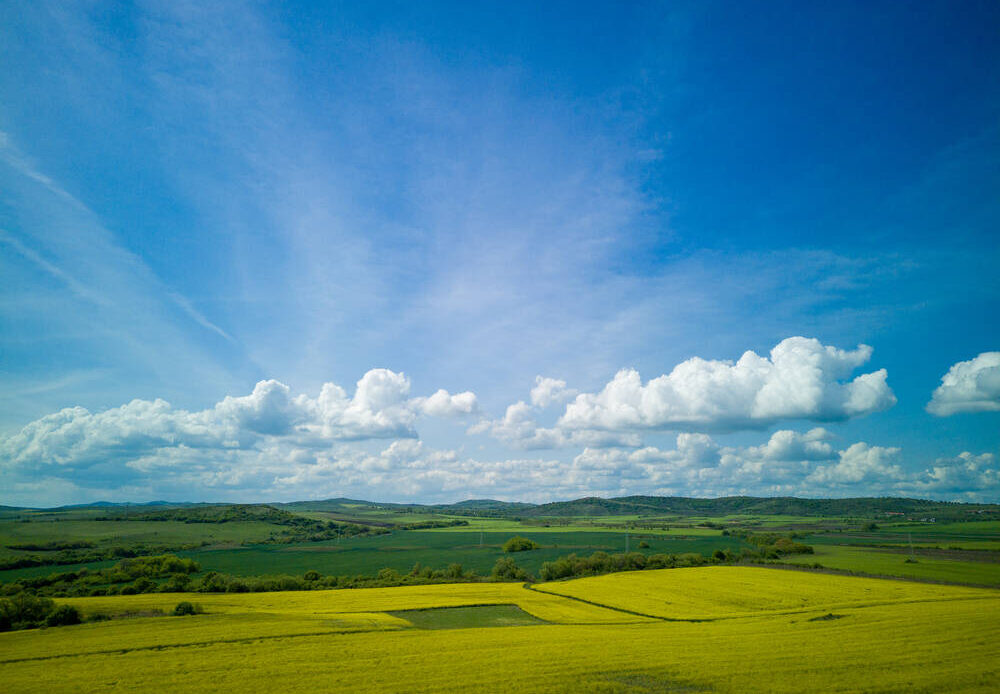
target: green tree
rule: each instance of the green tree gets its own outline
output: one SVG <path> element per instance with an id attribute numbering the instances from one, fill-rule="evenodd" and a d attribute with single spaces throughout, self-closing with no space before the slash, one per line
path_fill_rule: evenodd
<path id="1" fill-rule="evenodd" d="M 51 627 L 80 624 L 81 620 L 80 614 L 76 607 L 63 604 L 55 608 L 52 612 L 48 614 L 45 620 L 46 625 Z"/>
<path id="2" fill-rule="evenodd" d="M 527 576 L 526 572 L 516 564 L 512 558 L 508 557 L 502 557 L 497 560 L 494 566 L 491 574 L 493 579 L 497 581 L 518 581 L 525 580 Z"/>
<path id="3" fill-rule="evenodd" d="M 538 549 L 539 545 L 533 541 L 527 538 L 519 536 L 514 536 L 506 541 L 503 546 L 503 551 L 509 553 L 523 551 L 528 551 Z"/>

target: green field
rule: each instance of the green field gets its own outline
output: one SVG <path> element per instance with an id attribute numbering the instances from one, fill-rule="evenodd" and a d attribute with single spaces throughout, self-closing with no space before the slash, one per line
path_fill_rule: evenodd
<path id="1" fill-rule="evenodd" d="M 890 552 L 872 548 L 851 547 L 831 545 L 816 545 L 814 555 L 788 557 L 783 560 L 788 563 L 805 564 L 820 563 L 825 567 L 874 575 L 903 577 L 917 579 L 963 583 L 974 585 L 1000 586 L 1000 563 L 982 561 L 976 562 L 951 559 L 937 559 L 918 555 L 915 562 L 907 562 L 909 554 L 902 552 Z"/>
<path id="2" fill-rule="evenodd" d="M 204 614 L 191 617 L 144 617 L 0 634 L 0 674 L 7 692 L 173 691 L 310 692 L 322 691 L 397 692 L 481 691 L 568 692 L 804 692 L 993 692 L 1000 681 L 1000 593 L 995 591 L 744 567 L 710 567 L 629 573 L 543 585 L 528 591 L 518 584 L 465 584 L 361 590 L 203 596 Z M 163 595 L 71 599 L 85 613 L 169 609 L 177 596 Z M 532 626 L 517 626 L 520 613 L 530 616 Z M 668 621 L 676 614 L 706 621 Z M 641 617 L 637 611 L 663 616 Z"/>
<path id="3" fill-rule="evenodd" d="M 274 531 L 274 525 L 253 521 L 234 523 L 188 523 L 172 521 L 107 521 L 85 520 L 42 520 L 29 522 L 0 522 L 0 545 L 20 544 L 30 542 L 39 543 L 79 538 L 93 541 L 98 547 L 111 545 L 143 543 L 155 545 L 183 545 L 207 542 L 211 544 L 238 544 L 244 542 L 261 542 Z"/>
<path id="4" fill-rule="evenodd" d="M 514 532 L 470 532 L 438 529 L 423 531 L 397 531 L 387 535 L 346 538 L 340 542 L 302 543 L 291 545 L 268 545 L 219 550 L 205 550 L 180 553 L 199 561 L 204 569 L 244 576 L 283 574 L 299 575 L 308 570 L 316 570 L 325 575 L 374 574 L 386 567 L 407 572 L 418 562 L 424 566 L 445 567 L 454 562 L 487 575 L 498 558 L 504 555 L 501 546 Z M 552 533 L 522 529 L 517 534 L 533 539 L 542 547 L 538 550 L 515 553 L 517 564 L 535 574 L 543 563 L 572 553 L 589 555 L 596 551 L 625 552 L 626 540 L 624 534 L 612 532 L 563 531 Z M 641 538 L 633 534 L 629 539 L 630 549 L 646 553 L 693 553 L 710 554 L 718 548 L 738 550 L 741 544 L 737 538 L 723 537 L 715 530 L 711 536 L 681 538 L 662 536 Z M 638 549 L 638 545 L 644 538 L 649 548 Z"/>
<path id="5" fill-rule="evenodd" d="M 516 605 L 484 605 L 478 606 L 435 608 L 412 610 L 390 611 L 389 615 L 405 620 L 416 628 L 427 629 L 442 629 L 495 627 L 539 625 L 547 623 L 526 612 Z"/>
<path id="6" fill-rule="evenodd" d="M 260 544 L 285 532 L 288 527 L 261 520 L 216 523 L 134 519 L 144 513 L 164 513 L 164 509 L 75 509 L 64 511 L 7 511 L 0 520 L 0 560 L 28 556 L 52 557 L 54 553 L 11 548 L 18 545 L 84 540 L 96 551 L 113 547 L 146 548 L 145 554 L 168 548 L 201 563 L 202 572 L 214 571 L 241 577 L 299 575 L 311 570 L 334 576 L 374 575 L 386 567 L 407 574 L 416 564 L 441 570 L 453 563 L 486 576 L 502 553 L 501 546 L 512 535 L 523 535 L 537 542 L 542 548 L 513 555 L 519 566 L 537 576 L 542 564 L 573 553 L 584 557 L 597 551 L 620 553 L 627 549 L 648 555 L 693 553 L 709 556 L 718 548 L 736 553 L 750 546 L 734 535 L 743 532 L 797 533 L 798 541 L 813 545 L 816 554 L 785 557 L 782 561 L 861 573 L 980 585 L 1000 585 L 1000 521 L 931 522 L 879 522 L 874 529 L 866 518 L 759 513 L 718 515 L 634 514 L 591 517 L 482 517 L 381 507 L 355 502 L 287 504 L 295 514 L 313 519 L 377 523 L 373 531 L 381 533 L 305 542 Z M 76 570 L 107 568 L 115 563 L 112 559 L 56 563 L 0 571 L 0 583 Z M 417 530 L 391 529 L 391 523 L 427 523 L 461 521 L 467 525 Z M 916 562 L 904 561 L 912 546 Z M 125 516 L 131 514 L 131 520 L 95 520 Z"/>

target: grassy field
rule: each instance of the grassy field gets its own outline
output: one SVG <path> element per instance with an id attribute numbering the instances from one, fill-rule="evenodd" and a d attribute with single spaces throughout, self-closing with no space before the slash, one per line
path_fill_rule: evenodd
<path id="1" fill-rule="evenodd" d="M 326 575 L 373 574 L 386 567 L 406 573 L 418 562 L 425 566 L 442 568 L 454 562 L 487 575 L 498 558 L 504 555 L 502 544 L 516 533 L 512 532 L 473 532 L 444 530 L 398 531 L 386 535 L 345 538 L 340 542 L 302 543 L 294 545 L 272 545 L 180 553 L 199 561 L 204 569 L 244 576 L 289 573 L 297 576 L 312 568 Z M 619 533 L 567 531 L 554 533 L 521 529 L 517 533 L 536 541 L 541 549 L 513 554 L 517 564 L 535 574 L 544 562 L 573 553 L 589 555 L 596 551 L 623 552 L 626 546 L 625 536 Z M 641 538 L 633 535 L 629 537 L 630 550 L 646 553 L 689 553 L 710 554 L 719 547 L 738 550 L 742 543 L 736 538 L 722 537 L 716 530 L 712 536 L 683 538 L 667 536 L 645 538 L 649 548 L 637 549 Z"/>
<path id="2" fill-rule="evenodd" d="M 195 692 L 234 690 L 245 692 L 370 691 L 374 692 L 517 691 L 535 692 L 776 691 L 992 692 L 1000 681 L 1000 592 L 767 569 L 713 567 L 624 574 L 544 585 L 530 591 L 517 584 L 480 584 L 244 595 L 199 596 L 206 613 L 192 617 L 148 617 L 0 634 L 0 675 L 8 692 L 154 691 Z M 169 608 L 178 596 L 141 595 L 73 600 L 87 612 Z M 678 622 L 646 618 L 559 595 L 553 591 L 578 593 L 585 599 L 635 611 L 653 610 L 657 601 L 674 605 L 663 613 L 698 615 L 712 621 Z M 495 628 L 512 605 L 545 624 Z M 492 609 L 428 610 L 413 620 L 398 616 L 414 609 L 478 606 Z M 599 583 L 614 578 L 616 586 Z"/>
<path id="3" fill-rule="evenodd" d="M 334 576 L 373 575 L 385 567 L 407 574 L 416 563 L 440 570 L 454 563 L 486 575 L 502 555 L 501 544 L 515 534 L 535 540 L 542 549 L 512 555 L 520 566 L 537 576 L 542 564 L 573 553 L 640 551 L 645 554 L 711 554 L 717 549 L 739 550 L 748 546 L 731 534 L 738 532 L 797 532 L 800 541 L 814 546 L 817 554 L 788 557 L 784 560 L 801 564 L 820 563 L 829 568 L 863 573 L 983 585 L 1000 585 L 1000 521 L 938 522 L 879 522 L 871 529 L 872 521 L 860 518 L 756 514 L 715 516 L 634 515 L 569 518 L 483 518 L 382 508 L 343 502 L 332 511 L 303 509 L 295 511 L 310 518 L 341 519 L 347 516 L 380 524 L 459 520 L 469 525 L 421 530 L 394 529 L 390 534 L 358 536 L 290 544 L 260 544 L 270 536 L 285 532 L 288 527 L 255 520 L 220 523 L 185 523 L 180 521 L 94 520 L 100 516 L 123 514 L 124 510 L 10 511 L 0 521 L 0 561 L 30 555 L 46 558 L 57 553 L 10 547 L 19 545 L 80 540 L 92 543 L 95 551 L 112 547 L 195 548 L 176 551 L 201 563 L 204 572 L 215 571 L 242 577 L 302 574 L 310 570 Z M 0 571 L 0 583 L 82 568 L 108 568 L 115 562 L 100 555 L 87 562 L 43 565 Z M 918 562 L 904 562 L 911 545 Z"/>
<path id="4" fill-rule="evenodd" d="M 65 540 L 69 538 L 89 540 L 99 546 L 141 543 L 157 545 L 181 545 L 202 543 L 221 544 L 264 541 L 276 528 L 271 524 L 255 521 L 248 521 L 236 523 L 187 523 L 175 521 L 144 521 L 45 520 L 29 522 L 0 522 L 0 544 L 40 543 Z"/>
<path id="5" fill-rule="evenodd" d="M 918 555 L 915 562 L 907 562 L 908 554 L 904 552 L 890 552 L 874 548 L 831 545 L 815 545 L 815 554 L 786 557 L 783 561 L 790 563 L 812 564 L 816 561 L 826 567 L 875 575 L 879 575 L 1000 587 L 1000 563 L 983 561 L 962 561 L 954 559 L 939 559 Z"/>

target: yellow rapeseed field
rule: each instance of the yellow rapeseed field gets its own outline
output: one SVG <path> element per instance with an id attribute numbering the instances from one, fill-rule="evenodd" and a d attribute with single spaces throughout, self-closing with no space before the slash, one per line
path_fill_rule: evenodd
<path id="1" fill-rule="evenodd" d="M 624 623 L 574 623 L 574 613 L 556 607 L 569 603 L 599 615 L 609 610 L 513 584 L 432 586 L 415 588 L 197 597 L 207 611 L 199 616 L 125 619 L 68 627 L 0 634 L 0 681 L 7 692 L 167 691 L 172 692 L 438 692 L 648 692 L 661 691 L 784 692 L 879 691 L 933 692 L 998 691 L 1000 680 L 1000 593 L 764 569 L 746 571 L 712 567 L 610 575 L 611 583 L 591 579 L 541 586 L 545 590 L 577 591 L 578 586 L 594 588 L 584 598 L 640 606 L 653 604 L 658 584 L 672 604 L 681 605 L 678 586 L 692 587 L 691 604 L 677 614 L 755 615 L 700 622 L 673 622 L 619 613 Z M 480 604 L 492 601 L 541 610 L 547 604 L 556 623 L 540 626 L 422 630 L 380 612 L 391 609 Z M 151 595 L 72 601 L 88 609 L 112 611 L 172 605 L 189 596 Z"/>
<path id="2" fill-rule="evenodd" d="M 721 566 L 620 573 L 538 585 L 535 590 L 582 599 L 603 605 L 669 619 L 710 619 L 751 616 L 769 612 L 789 613 L 875 605 L 948 600 L 959 598 L 992 600 L 999 596 L 996 590 L 936 585 L 903 581 L 841 576 L 753 567 Z"/>
<path id="3" fill-rule="evenodd" d="M 525 611 L 543 620 L 556 623 L 635 623 L 643 618 L 561 597 L 527 590 L 519 583 L 470 583 L 362 589 L 264 593 L 179 595 L 175 594 L 145 594 L 141 595 L 66 599 L 60 601 L 78 607 L 83 614 L 133 612 L 152 610 L 171 611 L 180 599 L 198 602 L 208 613 L 263 613 L 287 615 L 330 616 L 346 613 L 364 613 L 488 604 L 515 604 Z"/>

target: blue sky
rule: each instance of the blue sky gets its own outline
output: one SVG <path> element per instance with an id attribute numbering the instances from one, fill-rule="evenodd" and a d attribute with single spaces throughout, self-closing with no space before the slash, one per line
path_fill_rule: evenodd
<path id="1" fill-rule="evenodd" d="M 1000 10 L 995 3 L 478 3 L 5 2 L 0 16 L 0 504 L 49 505 L 97 500 L 283 500 L 348 496 L 388 501 L 452 501 L 475 497 L 541 501 L 597 494 L 862 496 L 886 494 L 1000 502 L 1000 299 L 998 225 L 1000 218 Z"/>

